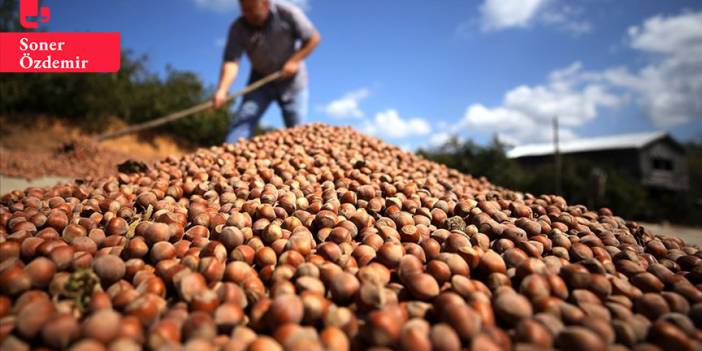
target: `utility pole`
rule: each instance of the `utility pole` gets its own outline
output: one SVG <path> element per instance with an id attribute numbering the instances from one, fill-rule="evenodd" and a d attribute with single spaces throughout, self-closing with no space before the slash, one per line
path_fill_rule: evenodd
<path id="1" fill-rule="evenodd" d="M 557 195 L 561 195 L 561 158 L 559 146 L 559 135 L 558 118 L 556 115 L 553 119 L 553 129 L 554 149 L 555 179 L 555 192 Z"/>

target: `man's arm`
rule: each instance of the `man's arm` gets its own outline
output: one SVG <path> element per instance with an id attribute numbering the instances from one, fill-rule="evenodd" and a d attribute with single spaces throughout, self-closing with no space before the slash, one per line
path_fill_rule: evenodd
<path id="1" fill-rule="evenodd" d="M 299 70 L 299 66 L 302 61 L 316 48 L 321 40 L 321 35 L 316 31 L 303 45 L 296 53 L 292 55 L 284 65 L 281 70 L 281 71 L 285 77 L 289 77 L 294 75 Z"/>
<path id="2" fill-rule="evenodd" d="M 223 106 L 227 96 L 229 90 L 237 75 L 239 67 L 239 61 L 225 61 L 222 65 L 218 86 L 217 90 L 213 96 L 212 101 L 215 108 L 218 109 Z"/>

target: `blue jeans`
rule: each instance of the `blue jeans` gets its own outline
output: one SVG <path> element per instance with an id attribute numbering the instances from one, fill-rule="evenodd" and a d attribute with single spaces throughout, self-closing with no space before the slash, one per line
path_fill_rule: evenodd
<path id="1" fill-rule="evenodd" d="M 292 127 L 300 124 L 307 114 L 308 96 L 308 92 L 307 88 L 291 90 L 289 86 L 282 86 L 273 82 L 245 95 L 242 101 L 234 115 L 230 125 L 228 134 L 225 139 L 225 143 L 234 143 L 243 138 L 249 138 L 253 136 L 260 119 L 272 101 L 275 100 L 281 108 L 284 121 L 286 128 Z"/>

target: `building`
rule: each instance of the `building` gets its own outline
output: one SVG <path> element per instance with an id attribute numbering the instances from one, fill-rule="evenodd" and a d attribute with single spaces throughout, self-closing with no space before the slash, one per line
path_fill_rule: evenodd
<path id="1" fill-rule="evenodd" d="M 564 158 L 586 160 L 594 164 L 626 171 L 640 181 L 643 186 L 656 190 L 686 191 L 689 187 L 688 172 L 684 147 L 674 139 L 666 132 L 654 132 L 619 135 L 563 141 L 559 143 L 559 151 Z M 508 151 L 507 156 L 518 161 L 524 165 L 532 165 L 541 164 L 546 162 L 553 163 L 554 159 L 555 148 L 553 143 L 544 143 L 518 146 Z"/>

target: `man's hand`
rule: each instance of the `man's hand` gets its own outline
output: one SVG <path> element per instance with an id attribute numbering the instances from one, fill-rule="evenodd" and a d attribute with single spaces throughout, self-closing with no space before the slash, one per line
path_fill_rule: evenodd
<path id="1" fill-rule="evenodd" d="M 289 78 L 296 74 L 299 70 L 300 64 L 314 49 L 319 43 L 321 39 L 319 33 L 314 33 L 303 45 L 296 53 L 291 56 L 283 66 L 280 71 L 284 78 Z"/>
<path id="2" fill-rule="evenodd" d="M 222 66 L 220 77 L 216 92 L 212 97 L 212 104 L 215 109 L 221 108 L 225 103 L 229 89 L 234 81 L 236 77 L 238 70 L 239 65 L 238 61 L 225 61 Z"/>
<path id="3" fill-rule="evenodd" d="M 284 65 L 281 70 L 283 77 L 287 78 L 291 77 L 297 73 L 299 69 L 300 63 L 299 61 L 294 59 L 289 59 Z"/>
<path id="4" fill-rule="evenodd" d="M 225 103 L 226 98 L 227 96 L 227 92 L 223 90 L 219 90 L 213 95 L 212 99 L 213 107 L 216 109 L 220 109 Z"/>

